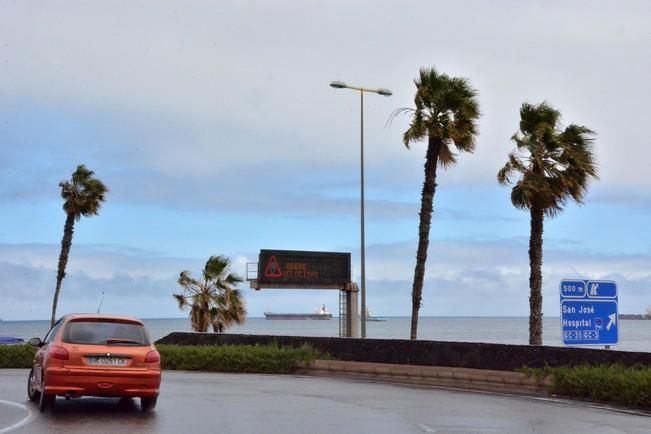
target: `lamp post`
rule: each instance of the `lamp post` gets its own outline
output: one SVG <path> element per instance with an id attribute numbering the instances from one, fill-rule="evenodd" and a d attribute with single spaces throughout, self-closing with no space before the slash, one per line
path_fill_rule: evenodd
<path id="1" fill-rule="evenodd" d="M 376 89 L 353 86 L 350 86 L 343 82 L 339 81 L 332 81 L 329 86 L 338 89 L 349 89 L 359 91 L 360 95 L 360 161 L 361 183 L 361 204 L 360 209 L 361 231 L 361 246 L 360 250 L 361 262 L 361 328 L 361 338 L 366 338 L 366 294 L 365 257 L 365 209 L 364 204 L 365 200 L 364 191 L 364 102 L 364 93 L 374 93 L 388 97 L 393 93 L 387 89 L 380 88 Z"/>

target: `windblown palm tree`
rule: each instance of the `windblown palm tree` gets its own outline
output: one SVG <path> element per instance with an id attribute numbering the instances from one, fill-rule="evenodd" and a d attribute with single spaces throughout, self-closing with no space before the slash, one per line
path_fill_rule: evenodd
<path id="1" fill-rule="evenodd" d="M 191 277 L 190 272 L 186 271 L 181 272 L 177 283 L 183 288 L 183 294 L 173 294 L 179 305 L 180 310 L 190 306 L 190 317 L 193 330 L 205 333 L 210 325 L 214 332 L 220 333 L 234 324 L 243 324 L 246 316 L 245 304 L 242 293 L 234 286 L 243 281 L 241 277 L 230 272 L 230 261 L 228 257 L 222 256 L 210 256 L 202 272 L 202 278 L 198 280 Z"/>
<path id="2" fill-rule="evenodd" d="M 542 241 L 544 217 L 553 217 L 559 214 L 570 199 L 582 204 L 590 178 L 597 178 L 597 167 L 594 159 L 592 147 L 594 132 L 583 126 L 572 124 L 561 131 L 560 124 L 560 112 L 544 102 L 538 105 L 523 104 L 520 110 L 520 122 L 519 131 L 512 138 L 516 145 L 516 150 L 509 154 L 508 160 L 497 176 L 498 182 L 503 185 L 512 184 L 511 201 L 516 208 L 530 210 L 531 225 L 529 249 L 530 273 L 530 298 L 529 345 L 542 345 Z M 511 177 L 515 172 L 521 176 L 514 185 L 511 181 Z"/>
<path id="3" fill-rule="evenodd" d="M 64 200 L 63 209 L 67 215 L 64 227 L 64 231 L 58 265 L 57 279 L 52 308 L 51 325 L 54 325 L 59 295 L 67 264 L 73 236 L 75 222 L 79 220 L 81 216 L 88 217 L 98 214 L 108 189 L 99 179 L 93 177 L 94 172 L 80 164 L 72 175 L 71 180 L 62 181 L 58 184 L 61 188 L 61 195 Z"/>
<path id="4" fill-rule="evenodd" d="M 477 134 L 476 122 L 480 115 L 477 98 L 477 91 L 471 87 L 467 79 L 452 77 L 432 69 L 420 69 L 420 75 L 416 80 L 415 109 L 407 108 L 396 110 L 392 116 L 407 113 L 411 115 L 411 122 L 402 139 L 407 149 L 411 143 L 427 139 L 427 147 L 425 163 L 425 173 L 421 201 L 418 246 L 412 292 L 412 313 L 410 339 L 417 339 L 418 314 L 421 304 L 432 212 L 436 183 L 437 166 L 445 168 L 456 164 L 456 155 L 453 148 L 460 152 L 473 152 L 475 148 L 475 138 Z"/>

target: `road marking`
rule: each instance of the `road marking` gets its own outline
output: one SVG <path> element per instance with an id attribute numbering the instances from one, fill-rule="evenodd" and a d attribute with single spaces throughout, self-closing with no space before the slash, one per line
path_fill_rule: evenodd
<path id="1" fill-rule="evenodd" d="M 14 424 L 4 428 L 0 428 L 0 434 L 3 434 L 14 430 L 28 423 L 34 417 L 34 413 L 26 406 L 22 404 L 4 400 L 0 400 L 0 404 L 5 404 L 10 406 L 19 408 L 24 410 L 28 413 L 26 417 L 20 421 Z"/>
<path id="2" fill-rule="evenodd" d="M 419 427 L 425 432 L 432 433 L 436 433 L 436 430 L 433 428 L 427 425 L 423 424 L 418 424 Z"/>

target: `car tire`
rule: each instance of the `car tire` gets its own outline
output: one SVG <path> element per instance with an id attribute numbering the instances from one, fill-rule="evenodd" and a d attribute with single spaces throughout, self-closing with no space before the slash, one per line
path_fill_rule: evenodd
<path id="1" fill-rule="evenodd" d="M 157 403 L 157 397 L 141 397 L 140 400 L 141 405 L 141 409 L 143 412 L 147 412 L 154 409 Z"/>
<path id="2" fill-rule="evenodd" d="M 41 413 L 45 413 L 47 411 L 53 411 L 55 404 L 56 398 L 56 394 L 44 394 L 44 379 L 41 383 L 41 390 L 39 400 L 39 409 Z"/>
<path id="3" fill-rule="evenodd" d="M 35 375 L 33 367 L 29 374 L 27 388 L 27 394 L 30 401 L 35 403 L 39 402 L 40 396 L 40 392 L 37 390 L 35 382 Z"/>

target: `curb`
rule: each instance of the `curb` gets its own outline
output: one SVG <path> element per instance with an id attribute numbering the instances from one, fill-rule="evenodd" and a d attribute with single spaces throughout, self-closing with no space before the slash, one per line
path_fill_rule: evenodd
<path id="1" fill-rule="evenodd" d="M 394 383 L 419 385 L 513 394 L 520 395 L 550 397 L 551 382 L 548 378 L 540 380 L 517 372 L 434 366 L 405 365 L 327 360 L 317 360 L 311 365 L 301 369 L 298 373 L 305 375 L 339 377 Z"/>

